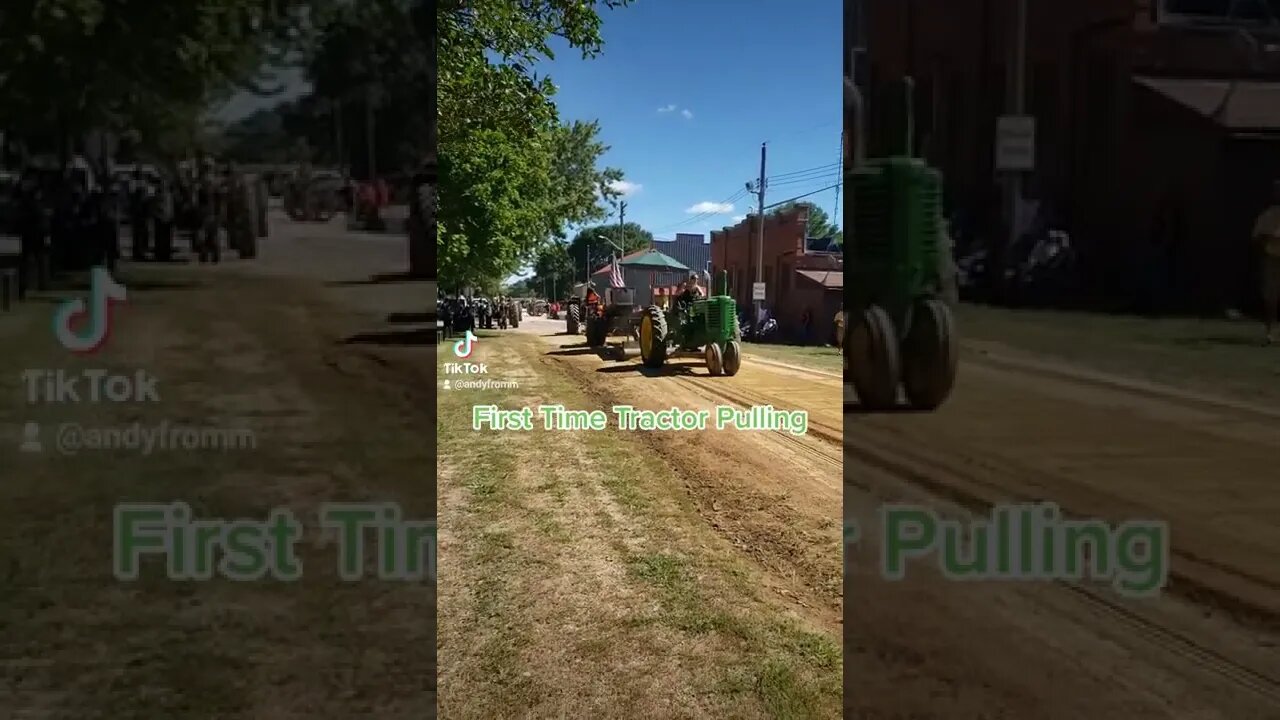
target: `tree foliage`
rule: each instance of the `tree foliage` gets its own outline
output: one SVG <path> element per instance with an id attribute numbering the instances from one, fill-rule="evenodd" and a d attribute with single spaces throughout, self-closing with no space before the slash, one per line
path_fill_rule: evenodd
<path id="1" fill-rule="evenodd" d="M 534 273 L 527 285 L 538 294 L 546 293 L 553 296 L 557 296 L 570 286 L 575 276 L 573 260 L 568 251 L 568 244 L 559 240 L 547 244 L 540 250 L 534 263 Z"/>
<path id="2" fill-rule="evenodd" d="M 603 237 L 622 247 L 624 255 L 653 245 L 654 239 L 653 234 L 635 223 L 627 223 L 621 226 L 614 224 L 596 225 L 579 230 L 566 249 L 575 270 L 575 277 L 582 275 L 589 264 L 592 273 L 618 251 L 608 242 L 599 238 Z"/>
<path id="3" fill-rule="evenodd" d="M 619 7 L 627 2 L 590 3 L 579 0 L 480 0 L 439 3 L 439 141 L 440 197 L 438 216 L 438 265 L 440 277 L 468 283 L 489 277 L 505 277 L 534 260 L 547 243 L 562 237 L 565 226 L 606 218 L 605 202 L 615 196 L 609 185 L 622 177 L 620 171 L 596 168 L 607 148 L 597 140 L 599 129 L 595 123 L 562 123 L 553 102 L 555 88 L 549 77 L 538 77 L 531 68 L 541 58 L 554 57 L 549 42 L 556 36 L 588 58 L 601 51 L 599 7 Z"/>
<path id="4" fill-rule="evenodd" d="M 127 130 L 152 138 L 197 133 L 207 103 L 239 87 L 267 91 L 258 84 L 261 67 L 291 50 L 314 18 L 324 14 L 320 0 L 189 0 L 173 3 L 157 3 L 152 0 L 8 0 L 0 5 L 0 94 L 6 101 L 0 108 L 0 126 L 29 138 L 60 141 L 92 129 Z"/>

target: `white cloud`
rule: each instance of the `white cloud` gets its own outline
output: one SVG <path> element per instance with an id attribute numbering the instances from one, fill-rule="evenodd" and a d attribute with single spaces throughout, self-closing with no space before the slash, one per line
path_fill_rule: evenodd
<path id="1" fill-rule="evenodd" d="M 735 222 L 739 222 L 745 219 L 747 217 L 744 215 L 737 215 L 732 217 L 732 221 Z"/>
<path id="2" fill-rule="evenodd" d="M 701 214 L 705 213 L 718 214 L 726 214 L 734 211 L 734 206 L 729 203 L 720 203 L 703 201 L 686 209 L 686 213 L 693 214 Z"/>
<path id="3" fill-rule="evenodd" d="M 610 181 L 609 188 L 624 197 L 629 197 L 635 195 L 642 189 L 642 184 L 634 183 L 624 180 Z"/>
<path id="4" fill-rule="evenodd" d="M 658 108 L 657 112 L 661 114 L 667 114 L 679 111 L 679 114 L 686 119 L 692 119 L 694 115 L 693 111 L 687 108 L 682 109 L 676 104 L 670 104 Z"/>

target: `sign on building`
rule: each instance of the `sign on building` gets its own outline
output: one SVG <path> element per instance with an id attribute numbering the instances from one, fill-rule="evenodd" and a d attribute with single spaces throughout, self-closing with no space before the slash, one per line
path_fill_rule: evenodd
<path id="1" fill-rule="evenodd" d="M 1031 116 L 1000 116 L 997 121 L 995 149 L 996 154 L 995 161 L 996 169 L 1003 171 L 1029 171 L 1035 168 L 1035 118 Z"/>
<path id="2" fill-rule="evenodd" d="M 752 301 L 763 301 L 766 299 L 765 284 L 764 282 L 753 282 Z"/>

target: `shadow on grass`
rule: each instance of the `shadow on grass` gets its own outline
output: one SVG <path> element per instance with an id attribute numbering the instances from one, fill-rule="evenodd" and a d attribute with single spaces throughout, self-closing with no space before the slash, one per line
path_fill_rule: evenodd
<path id="1" fill-rule="evenodd" d="M 131 292 L 136 291 L 141 292 L 175 290 L 187 290 L 207 287 L 207 283 L 192 281 L 144 280 L 136 279 L 130 279 L 118 273 L 115 278 Z M 87 276 L 77 276 L 73 279 L 69 278 L 58 279 L 53 282 L 49 292 L 86 292 L 90 290 L 90 284 Z"/>
<path id="2" fill-rule="evenodd" d="M 405 272 L 397 273 L 381 273 L 362 280 L 352 280 L 330 281 L 324 284 L 329 287 L 362 286 L 371 285 L 405 283 L 418 283 L 427 281 L 431 279 L 423 275 L 417 275 Z"/>
<path id="3" fill-rule="evenodd" d="M 846 401 L 843 406 L 845 415 L 856 415 L 863 416 L 886 415 L 919 414 L 926 414 L 935 411 L 917 408 L 904 404 L 900 403 L 891 408 L 874 410 L 863 406 L 858 400 Z"/>
<path id="4" fill-rule="evenodd" d="M 601 352 L 597 349 L 584 346 L 569 346 L 564 349 L 546 352 L 550 356 L 578 356 L 594 354 L 603 357 Z"/>
<path id="5" fill-rule="evenodd" d="M 1216 335 L 1212 336 L 1192 337 L 1177 338 L 1168 340 L 1169 344 L 1187 348 L 1201 348 L 1218 346 L 1235 347 L 1263 347 L 1265 344 L 1260 337 L 1252 337 L 1241 335 Z"/>
<path id="6" fill-rule="evenodd" d="M 416 330 L 376 332 L 359 333 L 343 340 L 340 344 L 349 345 L 407 346 L 424 346 L 434 344 L 436 334 L 434 329 L 418 329 Z"/>
<path id="7" fill-rule="evenodd" d="M 388 315 L 385 321 L 391 324 L 406 324 L 429 323 L 435 322 L 436 317 L 429 313 L 421 312 L 395 312 Z"/>
<path id="8" fill-rule="evenodd" d="M 666 364 L 660 368 L 652 368 L 639 364 L 628 364 L 624 365 L 614 365 L 598 369 L 597 372 L 607 374 L 640 374 L 646 377 L 669 377 L 680 376 L 711 377 L 704 367 L 694 364 Z"/>

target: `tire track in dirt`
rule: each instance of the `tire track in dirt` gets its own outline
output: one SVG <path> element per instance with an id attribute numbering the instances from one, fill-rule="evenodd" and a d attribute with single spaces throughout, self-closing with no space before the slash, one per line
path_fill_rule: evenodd
<path id="1" fill-rule="evenodd" d="M 1097 487 L 1064 473 L 1050 471 L 991 452 L 979 457 L 948 445 L 945 452 L 912 442 L 909 435 L 873 421 L 859 423 L 847 442 L 847 450 L 859 459 L 972 510 L 985 512 L 998 503 L 1052 500 L 1062 508 L 1064 516 L 1078 518 L 1101 515 L 1139 517 L 1151 514 L 1151 509 L 1136 498 Z M 1179 562 L 1170 566 L 1171 590 L 1197 602 L 1211 605 L 1271 633 L 1280 632 L 1280 582 L 1254 571 L 1209 558 L 1210 552 L 1195 549 L 1192 539 L 1171 542 L 1170 552 Z M 1200 544 L 1232 541 L 1201 530 Z"/>
<path id="2" fill-rule="evenodd" d="M 1249 504 L 1240 494 L 1267 486 L 1235 478 L 1266 466 L 1264 448 L 1276 442 L 1261 415 L 1174 396 L 1166 398 L 1052 373 L 1020 372 L 1018 368 L 971 368 L 952 403 L 934 416 L 855 416 L 846 448 L 854 474 L 845 482 L 872 493 L 893 481 L 983 516 L 997 503 L 1053 500 L 1066 517 L 1105 517 L 1113 521 L 1162 514 L 1172 526 L 1169 601 L 1157 605 L 1129 604 L 1091 587 L 1063 582 L 1052 585 L 1078 604 L 1065 617 L 1095 632 L 1112 625 L 1116 642 L 1182 663 L 1171 668 L 1179 682 L 1192 688 L 1191 672 L 1223 679 L 1233 691 L 1280 707 L 1280 677 L 1275 674 L 1274 638 L 1280 627 L 1280 584 L 1267 566 L 1268 549 L 1258 535 L 1253 542 L 1241 536 L 1240 524 L 1226 524 L 1217 517 L 1232 517 L 1230 507 Z M 1173 466 L 1183 458 L 1220 458 L 1220 478 L 1231 478 L 1231 486 L 1207 477 L 1197 481 L 1197 467 Z M 1157 485 L 1142 472 L 1165 467 L 1174 477 Z M 1221 493 L 1220 506 L 1213 506 L 1207 489 Z M 1209 416 L 1230 420 L 1203 427 Z"/>
<path id="3" fill-rule="evenodd" d="M 778 584 L 777 593 L 831 629 L 842 623 L 842 588 L 839 515 L 842 460 L 832 442 L 796 438 L 783 431 L 736 433 L 717 440 L 705 433 L 639 433 L 639 438 L 674 467 L 682 469 L 691 498 L 706 521 L 767 571 Z M 734 382 L 734 378 L 715 378 L 716 382 L 699 382 L 700 377 L 675 375 L 646 376 L 635 363 L 617 363 L 601 368 L 599 356 L 588 351 L 582 354 L 547 354 L 542 360 L 568 373 L 603 407 L 620 404 L 668 408 L 689 397 L 716 404 L 771 404 L 780 409 L 795 408 L 795 402 L 756 403 L 738 394 L 734 400 L 712 387 Z M 810 432 L 819 427 L 828 438 L 837 436 L 828 423 L 816 422 L 810 407 Z M 562 350 L 577 338 L 566 336 L 543 337 Z M 789 376 L 769 373 L 796 391 L 805 389 Z M 830 416 L 839 413 L 833 400 Z M 612 375 L 618 382 L 604 380 Z"/>
<path id="4" fill-rule="evenodd" d="M 444 623 L 442 644 L 450 658 L 444 700 L 458 717 L 494 717 L 517 705 L 537 717 L 763 717 L 750 702 L 717 689 L 718 675 L 708 669 L 725 669 L 740 661 L 739 636 L 686 625 L 687 620 L 670 618 L 660 589 L 638 579 L 645 563 L 697 557 L 712 537 L 691 513 L 680 509 L 674 482 L 661 477 L 626 478 L 640 493 L 633 497 L 610 482 L 621 472 L 618 462 L 635 463 L 611 454 L 611 440 L 597 433 L 545 430 L 539 425 L 532 433 L 476 440 L 478 451 L 497 453 L 490 461 L 504 468 L 485 493 L 468 492 L 456 467 L 441 468 L 446 510 L 441 530 L 447 570 L 464 579 L 443 597 L 457 619 Z M 520 379 L 520 388 L 500 398 L 505 408 L 562 402 L 564 386 L 577 380 L 532 343 L 538 354 L 494 342 L 481 349 L 493 375 Z M 728 603 L 737 614 L 754 605 L 770 611 L 774 605 L 732 596 L 699 560 L 696 583 L 716 599 L 700 612 Z M 500 559 L 476 553 L 477 538 L 497 532 L 510 539 Z M 504 656 L 496 652 L 503 632 L 511 633 L 511 651 Z M 455 432 L 444 453 L 458 453 Z M 502 588 L 490 587 L 500 575 Z"/>
<path id="5" fill-rule="evenodd" d="M 1164 652 L 1180 656 L 1234 683 L 1239 687 L 1280 703 L 1280 678 L 1233 660 L 1175 629 L 1164 626 L 1127 608 L 1121 603 L 1108 597 L 1109 590 L 1100 590 L 1064 581 L 1055 581 L 1055 585 L 1062 587 L 1111 621 L 1122 623 Z M 851 440 L 847 447 L 851 455 L 909 484 L 923 488 L 980 516 L 988 512 L 996 504 L 1013 500 L 1031 501 L 1035 498 L 1009 498 L 1000 496 L 1000 487 L 994 483 L 978 481 L 967 476 L 958 482 L 955 474 L 942 478 L 931 475 L 931 471 L 922 469 L 913 453 L 900 447 L 894 447 L 891 453 L 880 449 L 875 444 L 859 438 Z M 1195 592 L 1227 598 L 1214 588 L 1196 584 Z M 1084 514 L 1070 512 L 1064 508 L 1063 517 L 1083 518 Z M 895 459 L 890 455 L 904 455 L 910 459 Z M 1180 574 L 1171 571 L 1172 575 L 1186 581 Z"/>

